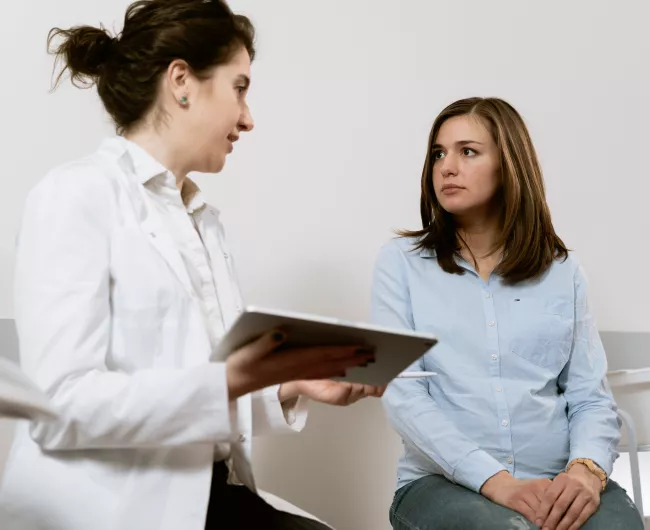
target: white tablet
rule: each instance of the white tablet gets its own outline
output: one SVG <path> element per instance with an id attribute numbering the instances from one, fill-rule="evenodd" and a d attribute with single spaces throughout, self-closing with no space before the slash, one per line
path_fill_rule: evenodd
<path id="1" fill-rule="evenodd" d="M 346 377 L 333 378 L 337 380 L 355 382 L 373 385 L 384 385 L 396 377 L 437 343 L 436 336 L 400 329 L 390 329 L 374 325 L 349 322 L 333 318 L 253 307 L 248 307 L 241 314 L 222 339 L 212 359 L 216 361 L 224 361 L 230 353 L 271 330 L 280 328 L 287 333 L 287 339 L 282 348 L 291 347 L 350 345 L 371 346 L 375 348 L 376 362 L 364 367 L 356 367 L 348 370 Z"/>

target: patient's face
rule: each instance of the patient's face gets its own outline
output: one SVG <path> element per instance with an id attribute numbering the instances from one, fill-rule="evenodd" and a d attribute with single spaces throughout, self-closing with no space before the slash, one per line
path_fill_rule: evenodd
<path id="1" fill-rule="evenodd" d="M 481 118 L 467 115 L 448 119 L 441 127 L 438 133 L 433 150 L 434 161 L 433 170 L 433 179 L 435 194 L 442 208 L 453 215 L 464 216 L 483 213 L 490 208 L 501 185 L 499 173 L 499 158 L 498 149 L 490 132 Z"/>

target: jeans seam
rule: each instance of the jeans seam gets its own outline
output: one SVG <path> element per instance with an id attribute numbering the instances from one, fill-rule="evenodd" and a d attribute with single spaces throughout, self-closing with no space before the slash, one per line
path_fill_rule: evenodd
<path id="1" fill-rule="evenodd" d="M 413 530 L 420 530 L 420 528 L 412 524 L 407 520 L 401 516 L 391 507 L 390 511 L 394 518 L 397 519 L 400 524 L 406 525 L 408 529 Z"/>

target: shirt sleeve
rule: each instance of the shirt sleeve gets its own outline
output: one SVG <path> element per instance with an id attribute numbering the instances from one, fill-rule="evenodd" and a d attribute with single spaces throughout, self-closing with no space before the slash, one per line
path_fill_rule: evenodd
<path id="1" fill-rule="evenodd" d="M 477 492 L 489 478 L 506 468 L 469 438 L 459 431 L 450 417 L 438 407 L 430 395 L 423 380 L 413 379 L 395 379 L 388 387 L 382 399 L 389 420 L 406 444 L 429 458 L 443 470 L 447 479 Z M 397 245 L 390 243 L 383 247 L 377 260 L 373 277 L 371 307 L 372 321 L 378 324 L 398 328 L 414 329 L 412 310 L 406 272 L 406 257 Z M 410 369 L 425 370 L 423 360 L 419 359 Z"/>
<path id="2" fill-rule="evenodd" d="M 254 393 L 252 397 L 253 417 L 253 435 L 258 436 L 296 432 L 302 431 L 306 423 L 308 415 L 308 399 L 303 396 L 289 402 L 281 403 L 278 396 L 279 384 Z"/>
<path id="3" fill-rule="evenodd" d="M 558 384 L 567 401 L 570 437 L 570 461 L 579 458 L 590 458 L 609 475 L 618 456 L 616 448 L 620 440 L 620 429 L 621 423 L 618 417 L 617 408 L 606 379 L 607 363 L 605 352 L 592 314 L 589 309 L 586 277 L 581 266 L 577 263 L 574 275 L 575 323 L 572 350 L 567 364 L 560 375 Z"/>

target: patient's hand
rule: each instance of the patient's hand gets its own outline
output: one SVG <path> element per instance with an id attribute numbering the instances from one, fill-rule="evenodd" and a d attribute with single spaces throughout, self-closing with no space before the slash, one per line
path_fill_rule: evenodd
<path id="1" fill-rule="evenodd" d="M 281 385 L 279 393 L 280 402 L 303 395 L 313 400 L 331 405 L 344 406 L 350 405 L 365 397 L 381 397 L 386 387 L 378 387 L 354 383 L 340 382 L 329 380 L 312 380 L 308 381 L 295 381 Z"/>
<path id="2" fill-rule="evenodd" d="M 546 530 L 577 530 L 593 515 L 600 505 L 600 493 L 603 483 L 585 466 L 578 464 L 567 473 L 562 473 L 555 478 L 552 485 L 546 492 L 542 503 L 537 511 L 536 518 L 537 526 Z"/>
<path id="3" fill-rule="evenodd" d="M 493 502 L 500 505 L 508 508 L 521 514 L 529 520 L 534 523 L 536 514 L 542 502 L 545 493 L 552 483 L 550 479 L 520 480 L 513 477 L 506 471 L 502 471 L 487 480 L 479 492 Z"/>

